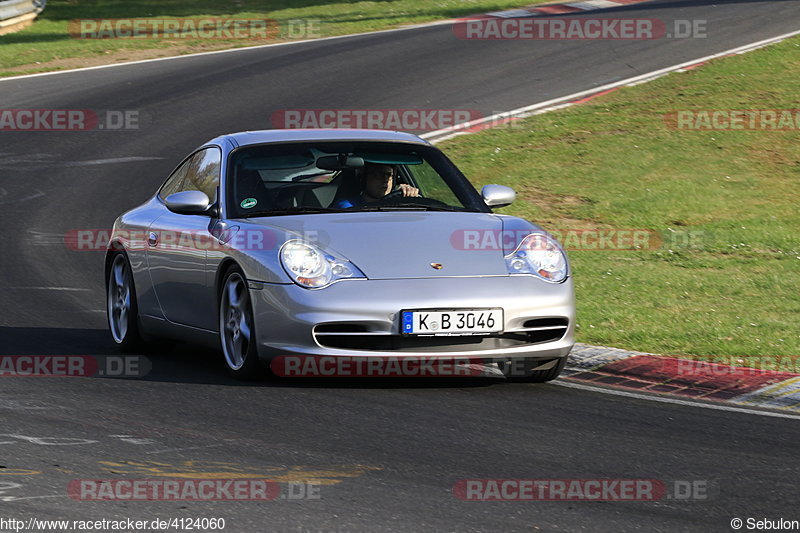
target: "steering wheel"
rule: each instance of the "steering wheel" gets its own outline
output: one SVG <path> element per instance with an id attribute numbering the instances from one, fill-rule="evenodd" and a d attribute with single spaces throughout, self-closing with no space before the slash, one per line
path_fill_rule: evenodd
<path id="1" fill-rule="evenodd" d="M 410 203 L 420 204 L 422 206 L 439 206 L 444 207 L 448 205 L 446 203 L 435 199 L 425 197 L 420 192 L 419 196 L 409 197 L 404 197 L 402 188 L 398 187 L 381 198 L 368 202 L 369 204 L 382 205 L 395 205 L 397 199 L 403 198 Z"/>
<path id="2" fill-rule="evenodd" d="M 379 200 L 384 200 L 398 198 L 403 196 L 403 190 L 399 187 L 397 187 L 389 193 Z"/>

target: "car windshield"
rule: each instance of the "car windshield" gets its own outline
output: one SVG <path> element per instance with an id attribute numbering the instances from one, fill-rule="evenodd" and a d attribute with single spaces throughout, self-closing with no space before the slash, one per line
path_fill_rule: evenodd
<path id="1" fill-rule="evenodd" d="M 250 146 L 238 149 L 232 153 L 228 170 L 227 201 L 230 218 L 308 213 L 402 210 L 461 211 L 485 212 L 489 210 L 473 187 L 451 162 L 437 148 L 402 143 L 357 142 L 315 142 L 311 143 L 287 143 Z"/>

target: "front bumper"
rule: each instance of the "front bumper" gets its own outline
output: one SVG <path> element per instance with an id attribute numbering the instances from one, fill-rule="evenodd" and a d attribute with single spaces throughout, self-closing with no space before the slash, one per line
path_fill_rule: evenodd
<path id="1" fill-rule="evenodd" d="M 279 355 L 312 355 L 362 357 L 430 356 L 481 358 L 488 361 L 498 361 L 513 358 L 552 359 L 566 357 L 574 344 L 575 302 L 572 278 L 560 284 L 552 284 L 530 276 L 490 276 L 482 277 L 426 278 L 385 280 L 344 280 L 320 290 L 308 290 L 293 284 L 249 283 L 260 357 L 268 361 Z M 400 335 L 400 310 L 436 309 L 502 308 L 504 313 L 504 335 L 489 337 L 430 337 L 409 339 Z M 538 319 L 558 320 L 564 326 L 550 339 L 531 334 L 531 325 Z M 337 331 L 338 344 L 353 336 L 354 347 L 337 347 L 326 341 L 332 337 L 330 331 Z"/>

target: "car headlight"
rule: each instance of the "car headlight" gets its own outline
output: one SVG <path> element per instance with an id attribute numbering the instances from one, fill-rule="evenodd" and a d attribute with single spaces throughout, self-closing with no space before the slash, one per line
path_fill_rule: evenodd
<path id="1" fill-rule="evenodd" d="M 543 233 L 532 233 L 523 238 L 515 251 L 505 256 L 508 269 L 510 274 L 533 274 L 546 281 L 560 283 L 567 278 L 569 269 L 566 254 L 559 244 L 551 237 Z"/>
<path id="2" fill-rule="evenodd" d="M 338 280 L 354 278 L 365 278 L 364 274 L 348 260 L 333 255 L 312 244 L 297 240 L 285 242 L 279 253 L 282 265 L 291 279 L 299 285 L 308 288 L 323 288 Z"/>

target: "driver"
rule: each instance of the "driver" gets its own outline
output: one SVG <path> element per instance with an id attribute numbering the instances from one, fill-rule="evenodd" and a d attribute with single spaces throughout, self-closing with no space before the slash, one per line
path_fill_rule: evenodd
<path id="1" fill-rule="evenodd" d="M 389 165 L 372 163 L 366 162 L 362 170 L 363 182 L 363 191 L 357 196 L 349 198 L 344 198 L 335 203 L 333 207 L 340 208 L 348 208 L 379 200 L 393 191 L 394 187 L 395 170 L 393 166 Z M 397 191 L 404 197 L 419 197 L 419 189 L 407 184 L 399 184 Z"/>

